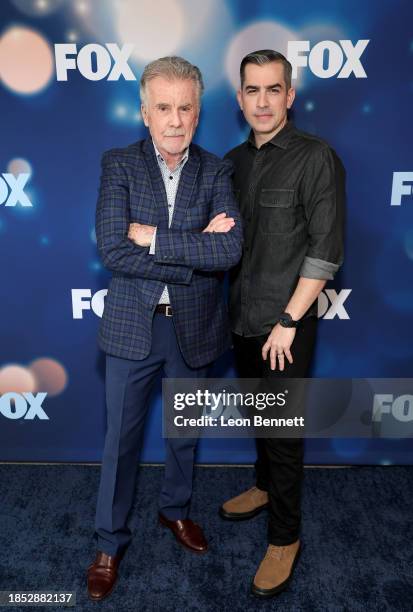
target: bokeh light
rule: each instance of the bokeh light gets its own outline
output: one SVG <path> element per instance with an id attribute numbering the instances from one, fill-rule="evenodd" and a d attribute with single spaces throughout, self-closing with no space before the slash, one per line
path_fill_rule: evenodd
<path id="1" fill-rule="evenodd" d="M 13 93 L 24 94 L 36 94 L 43 90 L 49 83 L 54 72 L 53 54 L 50 45 L 44 37 L 32 29 L 18 26 L 13 26 L 7 30 L 0 39 L 0 75 L 3 82 Z"/>
<path id="2" fill-rule="evenodd" d="M 117 5 L 116 25 L 119 38 L 122 43 L 134 43 L 133 57 L 139 61 L 146 62 L 165 55 L 173 55 L 183 42 L 185 35 L 185 26 L 190 27 L 185 22 L 185 14 L 180 3 L 176 0 L 158 0 L 154 2 L 150 0 L 141 0 L 137 2 L 133 0 L 125 0 Z"/>
<path id="3" fill-rule="evenodd" d="M 227 76 L 234 89 L 238 89 L 240 84 L 239 69 L 242 58 L 250 52 L 260 49 L 273 49 L 287 55 L 287 43 L 291 40 L 297 40 L 297 35 L 291 30 L 274 21 L 260 21 L 248 26 L 237 33 L 230 43 L 227 53 L 225 63 Z M 296 79 L 293 84 L 295 86 L 299 85 L 299 79 Z"/>
<path id="4" fill-rule="evenodd" d="M 26 15 L 32 17 L 40 17 L 47 16 L 58 10 L 62 6 L 66 0 L 12 0 L 13 5 L 19 10 Z"/>
<path id="5" fill-rule="evenodd" d="M 35 376 L 30 370 L 17 364 L 9 364 L 0 369 L 0 394 L 12 392 L 17 393 L 31 392 L 32 393 L 36 391 L 37 387 Z"/>
<path id="6" fill-rule="evenodd" d="M 16 176 L 22 173 L 27 173 L 32 176 L 32 168 L 29 162 L 22 158 L 15 158 L 10 160 L 7 167 L 7 171 L 11 173 Z"/>
<path id="7" fill-rule="evenodd" d="M 65 389 L 68 380 L 68 376 L 65 368 L 56 360 L 48 358 L 39 358 L 32 362 L 29 367 L 31 373 L 36 381 L 38 391 L 46 392 L 51 396 L 58 395 Z"/>

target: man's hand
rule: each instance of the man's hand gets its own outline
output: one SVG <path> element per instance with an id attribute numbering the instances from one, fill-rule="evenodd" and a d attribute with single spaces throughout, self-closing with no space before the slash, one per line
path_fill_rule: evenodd
<path id="1" fill-rule="evenodd" d="M 235 220 L 231 217 L 227 217 L 225 213 L 220 213 L 213 218 L 209 223 L 207 227 L 204 229 L 202 233 L 207 232 L 211 232 L 211 233 L 215 232 L 220 233 L 220 232 L 225 233 L 231 230 L 231 229 L 235 224 Z"/>
<path id="2" fill-rule="evenodd" d="M 296 328 L 284 328 L 278 322 L 272 330 L 262 348 L 262 356 L 264 361 L 266 360 L 269 352 L 270 352 L 270 362 L 271 370 L 276 370 L 276 360 L 278 359 L 279 368 L 280 372 L 284 370 L 284 357 L 286 357 L 290 364 L 294 363 L 290 349 L 296 334 Z"/>
<path id="3" fill-rule="evenodd" d="M 144 247 L 149 247 L 155 230 L 155 226 L 146 225 L 137 223 L 131 223 L 129 226 L 128 237 L 138 245 Z"/>

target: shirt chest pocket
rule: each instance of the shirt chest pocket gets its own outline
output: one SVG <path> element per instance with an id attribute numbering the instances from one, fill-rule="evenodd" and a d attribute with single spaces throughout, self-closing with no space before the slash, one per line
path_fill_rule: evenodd
<path id="1" fill-rule="evenodd" d="M 259 229 L 264 234 L 285 234 L 293 231 L 296 224 L 296 217 L 294 203 L 294 189 L 262 189 L 259 198 Z"/>

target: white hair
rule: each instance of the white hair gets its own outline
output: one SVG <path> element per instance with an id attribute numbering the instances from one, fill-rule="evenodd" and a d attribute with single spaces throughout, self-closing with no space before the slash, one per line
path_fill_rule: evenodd
<path id="1" fill-rule="evenodd" d="M 195 84 L 197 88 L 198 100 L 199 106 L 202 93 L 204 90 L 204 86 L 201 72 L 197 66 L 193 65 L 185 59 L 178 56 L 167 56 L 156 60 L 150 63 L 145 67 L 140 80 L 140 93 L 141 103 L 146 107 L 147 99 L 147 95 L 146 86 L 149 81 L 157 77 L 161 76 L 169 80 L 177 79 L 184 80 L 192 80 Z"/>

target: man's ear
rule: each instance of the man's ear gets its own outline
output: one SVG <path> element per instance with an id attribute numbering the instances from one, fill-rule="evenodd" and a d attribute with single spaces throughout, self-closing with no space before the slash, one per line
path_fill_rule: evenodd
<path id="1" fill-rule="evenodd" d="M 292 107 L 295 97 L 295 95 L 296 93 L 294 88 L 290 88 L 287 93 L 287 109 L 289 109 Z"/>
<path id="2" fill-rule="evenodd" d="M 200 106 L 198 106 L 197 115 L 195 121 L 195 129 L 198 125 L 200 116 Z"/>
<path id="3" fill-rule="evenodd" d="M 242 100 L 242 93 L 240 88 L 237 92 L 236 97 L 237 95 L 237 100 L 241 110 L 243 111 Z"/>
<path id="4" fill-rule="evenodd" d="M 141 105 L 141 113 L 144 123 L 145 126 L 148 127 L 148 120 L 146 107 L 142 104 Z"/>

